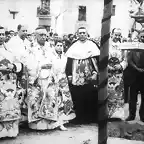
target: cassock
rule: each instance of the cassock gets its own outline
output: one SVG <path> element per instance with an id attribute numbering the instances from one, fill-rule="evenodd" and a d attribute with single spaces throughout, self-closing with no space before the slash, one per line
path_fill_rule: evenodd
<path id="1" fill-rule="evenodd" d="M 76 117 L 75 121 L 79 123 L 83 123 L 96 122 L 97 112 L 98 90 L 97 92 L 98 74 L 98 56 L 100 55 L 100 51 L 97 46 L 94 42 L 90 40 L 86 40 L 85 42 L 77 41 L 73 43 L 69 49 L 66 54 L 67 58 L 66 71 L 67 77 L 68 75 L 70 90 L 72 95 L 72 99 L 74 104 L 74 109 L 76 113 Z"/>

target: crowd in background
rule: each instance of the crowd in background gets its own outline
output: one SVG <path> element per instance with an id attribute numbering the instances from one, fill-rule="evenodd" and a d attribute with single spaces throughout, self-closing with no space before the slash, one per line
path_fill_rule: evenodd
<path id="1" fill-rule="evenodd" d="M 69 47 L 70 47 L 72 43 L 76 41 L 78 38 L 77 33 L 73 34 L 72 33 L 70 34 L 64 34 L 63 36 L 59 36 L 58 33 L 48 32 L 47 35 L 46 41 L 51 43 L 51 46 L 54 46 L 54 41 L 56 41 L 58 39 L 62 39 L 64 46 L 64 52 L 66 52 Z M 17 32 L 13 30 L 8 30 L 10 31 L 5 31 L 6 38 L 5 40 L 6 44 L 12 37 L 17 35 Z M 31 46 L 33 46 L 33 44 L 35 37 L 34 39 L 35 35 L 34 32 L 32 32 L 28 30 L 27 33 L 27 39 L 31 42 Z M 91 39 L 90 35 L 88 35 L 88 38 L 93 40 L 94 41 L 100 46 L 100 37 L 92 38 Z"/>

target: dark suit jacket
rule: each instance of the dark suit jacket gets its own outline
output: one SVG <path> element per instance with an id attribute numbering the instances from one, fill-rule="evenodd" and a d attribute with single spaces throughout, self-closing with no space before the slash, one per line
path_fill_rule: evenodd
<path id="1" fill-rule="evenodd" d="M 144 69 L 144 52 L 138 52 L 132 51 L 128 53 L 128 58 L 127 56 L 128 60 L 128 66 L 124 71 L 124 83 L 128 85 L 131 85 L 137 78 L 138 77 L 143 73 L 138 70 L 140 69 Z"/>

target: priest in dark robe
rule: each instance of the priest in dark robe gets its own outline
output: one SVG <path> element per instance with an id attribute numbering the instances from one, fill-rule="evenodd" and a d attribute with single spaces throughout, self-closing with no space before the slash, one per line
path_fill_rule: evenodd
<path id="1" fill-rule="evenodd" d="M 69 83 L 70 88 L 74 105 L 74 109 L 76 113 L 76 117 L 75 122 L 78 123 L 95 123 L 97 119 L 97 111 L 98 93 L 97 89 L 98 77 L 98 58 L 100 54 L 100 51 L 97 44 L 91 40 L 90 41 L 87 37 L 88 35 L 86 27 L 79 27 L 77 31 L 78 35 L 78 40 L 75 41 L 68 50 L 66 54 L 67 58 L 66 73 L 68 77 Z"/>

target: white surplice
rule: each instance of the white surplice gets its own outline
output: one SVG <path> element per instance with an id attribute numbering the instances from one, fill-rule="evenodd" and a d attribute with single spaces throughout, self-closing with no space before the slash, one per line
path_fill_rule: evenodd
<path id="1" fill-rule="evenodd" d="M 14 36 L 16 37 L 12 37 L 8 43 L 6 44 L 7 50 L 11 52 L 13 55 L 15 59 L 15 61 L 19 61 L 23 63 L 27 62 L 26 61 L 26 59 L 28 55 L 28 49 L 30 49 L 29 41 L 27 39 L 23 40 L 18 36 Z"/>

